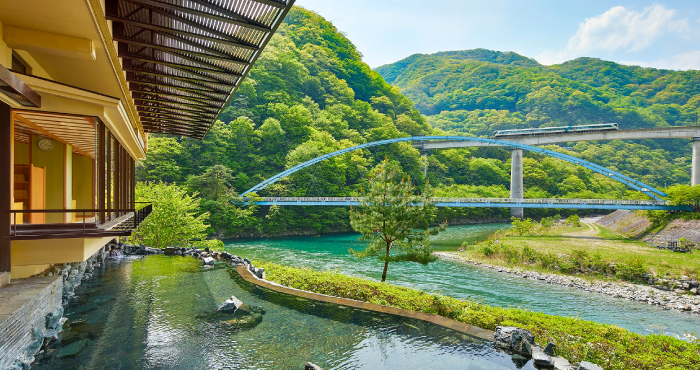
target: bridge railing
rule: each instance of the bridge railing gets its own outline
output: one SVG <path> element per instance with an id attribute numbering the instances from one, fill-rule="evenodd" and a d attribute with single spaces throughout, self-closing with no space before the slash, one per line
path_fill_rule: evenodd
<path id="1" fill-rule="evenodd" d="M 651 206 L 656 205 L 661 206 L 666 205 L 666 201 L 650 200 L 622 200 L 600 199 L 578 199 L 556 198 L 529 198 L 525 199 L 503 198 L 469 198 L 447 197 L 433 197 L 432 201 L 443 203 L 511 203 L 550 204 L 578 204 L 601 205 L 644 205 Z M 266 197 L 261 200 L 267 202 L 361 202 L 361 197 Z"/>

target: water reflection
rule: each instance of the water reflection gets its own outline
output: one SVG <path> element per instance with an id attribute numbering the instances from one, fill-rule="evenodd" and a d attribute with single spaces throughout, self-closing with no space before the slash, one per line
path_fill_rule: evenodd
<path id="1" fill-rule="evenodd" d="M 59 342 L 51 344 L 34 365 L 35 369 L 301 369 L 307 360 L 329 369 L 434 369 L 438 368 L 503 369 L 515 368 L 509 356 L 495 352 L 490 343 L 421 321 L 401 318 L 275 293 L 247 283 L 223 264 L 213 268 L 203 268 L 192 258 L 150 256 L 143 259 L 108 263 L 95 278 L 79 287 L 67 310 L 68 322 Z M 226 317 L 213 316 L 219 304 L 233 294 L 248 305 L 260 307 L 266 311 L 258 325 L 243 328 L 226 323 Z"/>

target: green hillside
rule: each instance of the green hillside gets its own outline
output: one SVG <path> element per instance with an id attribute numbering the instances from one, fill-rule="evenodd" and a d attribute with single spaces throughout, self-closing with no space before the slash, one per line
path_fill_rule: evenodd
<path id="1" fill-rule="evenodd" d="M 534 61 L 511 52 L 503 53 L 478 49 L 458 52 L 445 52 L 429 55 L 416 54 L 395 63 L 375 69 L 411 99 L 434 127 L 447 131 L 476 136 L 489 136 L 496 130 L 616 122 L 622 129 L 690 125 L 694 125 L 700 102 L 700 71 L 673 71 L 627 66 L 592 58 L 582 58 L 551 66 L 541 66 Z M 690 170 L 690 142 L 681 140 L 650 140 L 631 142 L 581 143 L 574 145 L 574 151 L 581 157 L 619 170 L 631 176 L 658 186 L 689 182 Z"/>
<path id="2" fill-rule="evenodd" d="M 261 207 L 250 212 L 230 205 L 232 197 L 271 176 L 302 162 L 339 149 L 377 140 L 434 133 L 433 128 L 412 102 L 361 61 L 361 56 L 352 43 L 330 23 L 315 13 L 294 7 L 206 138 L 202 141 L 179 137 L 154 135 L 150 138 L 147 158 L 138 165 L 138 180 L 184 184 L 202 197 L 202 210 L 211 212 L 212 233 L 221 236 L 266 235 L 293 233 L 313 233 L 349 230 L 348 210 L 344 208 L 302 207 Z M 419 185 L 429 180 L 440 196 L 483 197 L 507 197 L 510 178 L 510 153 L 504 150 L 491 148 L 434 151 L 428 158 L 428 180 L 422 176 L 420 152 L 407 143 L 350 153 L 328 160 L 274 184 L 259 195 L 300 196 L 343 196 L 356 194 L 370 169 L 386 157 L 396 160 L 408 176 Z M 617 198 L 629 195 L 623 185 L 579 167 L 547 157 L 532 156 L 525 159 L 525 183 L 528 197 L 568 197 Z M 542 69 L 535 61 L 514 54 L 479 50 L 466 52 L 443 53 L 448 64 L 481 63 L 483 68 L 504 68 L 514 71 Z M 508 209 L 443 209 L 438 218 L 455 222 L 481 221 L 508 218 Z M 452 124 L 462 127 L 462 115 L 473 114 L 467 110 L 454 110 L 443 115 L 429 115 L 428 119 L 445 128 Z M 506 110 L 485 111 L 513 120 L 512 126 L 523 126 L 524 114 Z M 418 60 L 416 62 L 442 65 L 444 60 Z M 396 83 L 408 80 L 404 72 L 397 73 Z M 662 163 L 663 155 L 652 153 L 654 163 Z M 531 210 L 529 216 L 545 215 L 545 210 Z M 490 62 L 474 62 L 472 58 L 479 58 Z M 493 128 L 485 125 L 484 133 Z"/>

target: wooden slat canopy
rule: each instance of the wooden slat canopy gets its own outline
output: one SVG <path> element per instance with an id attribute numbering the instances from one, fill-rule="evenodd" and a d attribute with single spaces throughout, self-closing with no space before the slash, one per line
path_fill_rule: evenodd
<path id="1" fill-rule="evenodd" d="M 129 88 L 145 132 L 179 135 L 202 139 L 242 81 L 293 4 L 295 0 L 106 0 L 106 19 L 113 21 L 113 40 L 118 42 L 118 52 Z"/>
<path id="2" fill-rule="evenodd" d="M 58 113 L 35 111 L 14 110 L 13 116 L 15 125 L 15 140 L 21 142 L 28 143 L 30 135 L 50 138 L 54 140 L 62 143 L 71 145 L 73 152 L 95 159 L 95 117 L 90 117 L 64 114 Z"/>

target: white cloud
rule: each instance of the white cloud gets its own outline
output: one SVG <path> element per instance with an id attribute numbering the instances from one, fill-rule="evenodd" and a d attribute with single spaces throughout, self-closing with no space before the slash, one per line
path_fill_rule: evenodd
<path id="1" fill-rule="evenodd" d="M 620 50 L 631 52 L 640 51 L 648 47 L 662 35 L 673 33 L 683 36 L 691 30 L 687 19 L 677 19 L 675 9 L 666 9 L 663 5 L 655 4 L 639 12 L 620 6 L 616 6 L 597 16 L 585 19 L 580 25 L 575 35 L 570 38 L 566 47 L 559 51 L 548 51 L 541 53 L 537 59 L 544 64 L 552 64 L 561 62 L 581 56 L 588 56 L 596 52 L 614 52 Z"/>
<path id="2" fill-rule="evenodd" d="M 652 62 L 634 61 L 620 61 L 621 64 L 641 66 L 642 67 L 649 67 L 665 69 L 682 70 L 700 70 L 700 50 L 693 51 L 679 54 L 671 58 L 664 58 Z"/>

